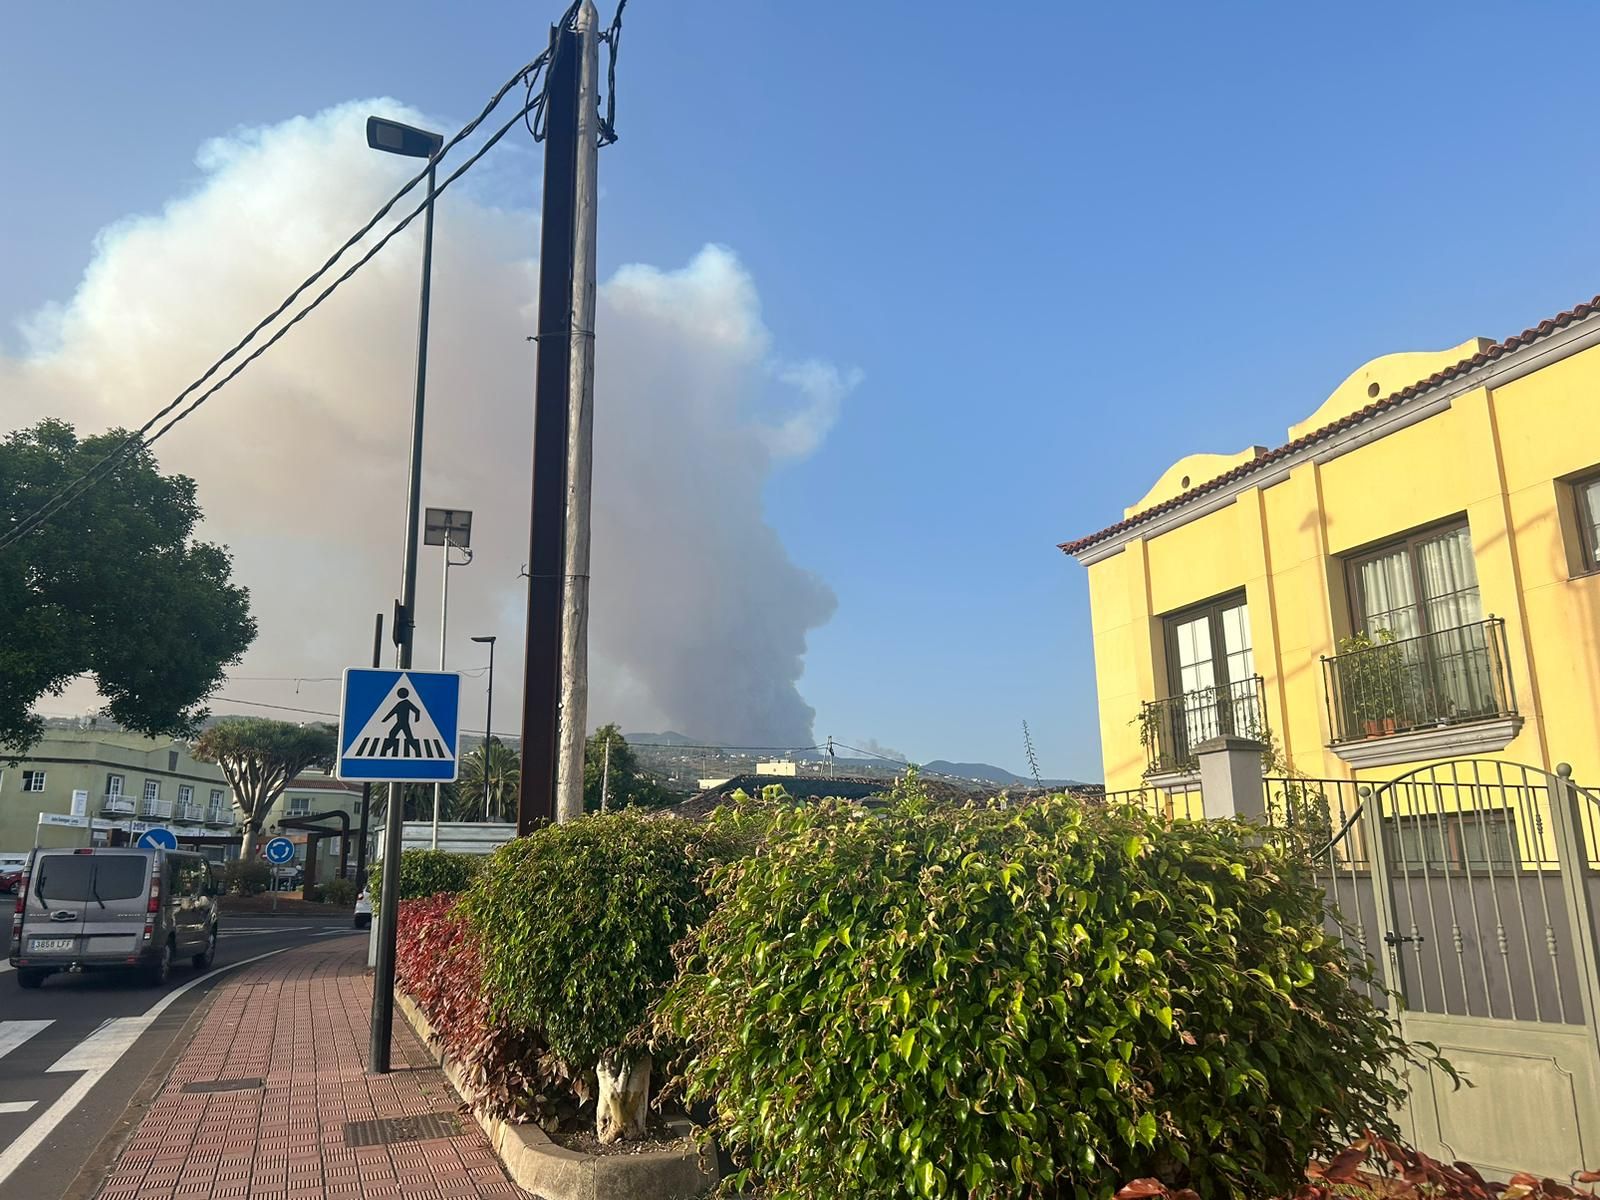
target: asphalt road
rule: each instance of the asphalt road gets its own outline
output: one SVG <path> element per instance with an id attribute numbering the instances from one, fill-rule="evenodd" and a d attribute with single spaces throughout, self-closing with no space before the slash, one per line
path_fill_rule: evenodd
<path id="1" fill-rule="evenodd" d="M 175 967 L 168 985 L 160 990 L 114 975 L 53 975 L 38 990 L 22 991 L 4 958 L 9 950 L 9 920 L 0 929 L 0 1200 L 57 1200 L 66 1193 L 146 1079 L 218 979 L 227 977 L 230 965 L 325 938 L 358 935 L 347 920 L 223 916 L 214 968 L 202 973 L 188 966 Z"/>

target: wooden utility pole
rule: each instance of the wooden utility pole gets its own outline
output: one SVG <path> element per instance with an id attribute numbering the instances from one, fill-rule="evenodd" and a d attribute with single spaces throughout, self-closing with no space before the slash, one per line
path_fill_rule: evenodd
<path id="1" fill-rule="evenodd" d="M 597 174 L 599 139 L 598 82 L 598 14 L 591 0 L 583 0 L 575 22 L 579 41 L 577 125 L 574 186 L 575 197 L 569 365 L 560 699 L 556 797 L 557 820 L 569 820 L 583 814 L 587 700 L 587 634 L 588 630 L 593 423 L 594 328 L 596 301 Z"/>
<path id="2" fill-rule="evenodd" d="M 546 84 L 546 128 L 541 241 L 528 590 L 518 826 L 519 836 L 557 817 L 558 713 L 561 671 L 565 507 L 570 373 L 574 326 L 572 317 L 578 115 L 579 41 L 574 30 L 556 30 Z"/>

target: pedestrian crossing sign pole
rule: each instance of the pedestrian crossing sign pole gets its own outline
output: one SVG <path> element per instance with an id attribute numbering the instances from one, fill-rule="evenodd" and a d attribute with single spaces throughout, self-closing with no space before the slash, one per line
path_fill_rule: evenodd
<path id="1" fill-rule="evenodd" d="M 356 782 L 453 782 L 457 779 L 458 762 L 460 678 L 456 673 L 431 671 L 349 668 L 345 672 L 340 714 L 336 778 Z"/>

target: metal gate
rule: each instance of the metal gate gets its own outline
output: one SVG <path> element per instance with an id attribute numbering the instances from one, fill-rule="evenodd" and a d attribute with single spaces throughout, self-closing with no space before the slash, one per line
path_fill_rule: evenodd
<path id="1" fill-rule="evenodd" d="M 1407 1111 L 1397 1115 L 1414 1146 L 1447 1161 L 1462 1160 L 1502 1177 L 1520 1169 L 1559 1178 L 1600 1163 L 1600 984 L 1595 900 L 1600 798 L 1574 785 L 1564 764 L 1556 773 L 1486 759 L 1433 764 L 1377 786 L 1299 781 L 1271 781 L 1290 786 L 1303 811 L 1313 787 L 1331 835 L 1317 862 L 1335 926 L 1351 953 L 1366 958 L 1373 971 L 1368 996 L 1388 1010 L 1407 1040 L 1432 1042 L 1472 1086 L 1459 1087 L 1439 1069 L 1410 1071 Z"/>

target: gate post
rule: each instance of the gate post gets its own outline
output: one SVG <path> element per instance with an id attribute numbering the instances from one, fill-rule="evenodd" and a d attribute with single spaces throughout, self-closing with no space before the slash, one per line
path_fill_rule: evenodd
<path id="1" fill-rule="evenodd" d="M 1587 855 L 1583 842 L 1579 795 L 1571 779 L 1572 770 L 1569 764 L 1561 762 L 1547 784 L 1553 837 L 1556 843 L 1559 879 L 1572 935 L 1574 960 L 1578 975 L 1585 1023 L 1593 1036 L 1600 1038 L 1596 1020 L 1600 1007 L 1600 981 L 1594 923 L 1588 902 L 1586 876 Z"/>
<path id="2" fill-rule="evenodd" d="M 1376 794 L 1370 784 L 1361 784 L 1358 789 L 1363 832 L 1370 866 L 1375 914 L 1386 952 L 1383 956 L 1385 993 L 1391 1020 L 1398 1022 L 1404 1005 L 1405 985 L 1398 944 L 1391 937 L 1397 930 L 1391 875 L 1384 836 L 1381 789 Z"/>
<path id="3" fill-rule="evenodd" d="M 1237 817 L 1259 822 L 1266 821 L 1266 810 L 1263 782 L 1263 753 L 1268 749 L 1263 742 L 1230 734 L 1224 734 L 1204 741 L 1194 748 L 1201 780 L 1203 814 L 1208 819 L 1223 819 Z"/>

